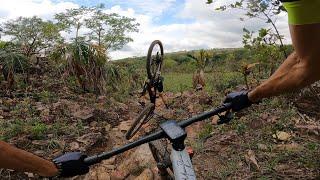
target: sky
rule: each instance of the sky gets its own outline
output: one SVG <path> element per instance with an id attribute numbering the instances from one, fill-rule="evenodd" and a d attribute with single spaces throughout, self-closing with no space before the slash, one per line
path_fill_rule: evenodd
<path id="1" fill-rule="evenodd" d="M 152 41 L 157 39 L 163 42 L 165 52 L 170 52 L 199 49 L 222 48 L 229 48 L 242 47 L 242 36 L 244 27 L 251 30 L 255 31 L 262 27 L 269 27 L 266 23 L 258 19 L 253 19 L 244 21 L 240 21 L 240 17 L 244 17 L 242 11 L 236 10 L 230 10 L 223 12 L 214 10 L 223 2 L 225 3 L 233 0 L 217 0 L 212 4 L 208 5 L 205 0 L 0 0 L 0 22 L 16 18 L 20 16 L 26 16 L 30 17 L 35 15 L 48 20 L 52 20 L 55 13 L 63 12 L 67 9 L 83 6 L 94 6 L 101 3 L 105 4 L 105 12 L 114 12 L 128 17 L 135 18 L 140 25 L 139 32 L 130 34 L 133 41 L 124 46 L 121 50 L 114 51 L 109 54 L 113 60 L 135 56 L 146 56 L 148 48 Z M 287 15 L 283 12 L 276 21 L 279 30 L 285 37 L 284 43 L 291 43 L 290 38 L 287 21 Z"/>

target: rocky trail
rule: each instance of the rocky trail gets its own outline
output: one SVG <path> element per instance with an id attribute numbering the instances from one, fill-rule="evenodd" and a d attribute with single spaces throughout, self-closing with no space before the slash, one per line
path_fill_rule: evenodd
<path id="1" fill-rule="evenodd" d="M 280 97 L 265 101 L 237 114 L 231 123 L 219 126 L 215 125 L 217 117 L 195 124 L 186 129 L 188 133 L 188 138 L 186 142 L 194 151 L 193 163 L 198 179 L 264 179 L 316 179 L 320 177 L 320 142 L 319 101 L 313 101 L 310 93 L 305 93 L 294 100 L 294 104 L 289 102 L 287 97 Z M 141 104 L 146 103 L 148 99 L 132 96 L 123 102 L 119 102 L 111 97 L 94 95 L 89 93 L 79 94 L 57 83 L 51 82 L 47 83 L 51 78 L 42 77 L 42 81 L 51 86 L 39 86 L 26 92 L 21 92 L 22 96 L 13 93 L 0 98 L 0 134 L 7 142 L 46 158 L 50 159 L 69 151 L 82 151 L 90 155 L 110 150 L 130 142 L 123 137 L 135 118 L 142 109 Z M 149 149 L 148 145 L 143 145 L 132 150 L 104 161 L 92 167 L 87 175 L 71 178 L 72 179 L 102 180 L 115 179 L 129 179 L 148 180 L 159 179 L 156 166 Z M 168 110 L 161 100 L 157 102 L 156 112 L 164 119 L 182 120 L 193 116 L 218 105 L 224 97 L 218 93 L 209 94 L 204 91 L 185 91 L 181 93 L 164 93 L 169 106 Z M 20 173 L 9 170 L 0 170 L 0 179 L 42 179 L 38 175 L 30 173 Z M 157 127 L 160 119 L 156 118 L 143 127 L 141 132 L 133 138 L 133 140 Z"/>

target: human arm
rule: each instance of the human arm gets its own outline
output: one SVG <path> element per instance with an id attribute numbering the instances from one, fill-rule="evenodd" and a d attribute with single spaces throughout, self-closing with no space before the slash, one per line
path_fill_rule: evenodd
<path id="1" fill-rule="evenodd" d="M 261 99 L 300 89 L 311 84 L 316 81 L 320 79 L 320 74 L 319 70 L 320 66 L 320 53 L 319 49 L 320 41 L 320 23 L 316 24 L 300 25 L 290 25 L 290 29 L 292 38 L 292 42 L 295 50 L 280 66 L 274 74 L 268 79 L 249 93 L 245 91 L 239 92 L 235 92 L 227 95 L 225 102 L 232 102 L 234 110 L 238 111 L 249 106 L 254 102 L 260 101 Z"/>
<path id="2" fill-rule="evenodd" d="M 80 152 L 70 152 L 62 155 L 52 160 L 54 161 L 52 162 L 44 159 L 23 150 L 14 147 L 0 140 L 0 168 L 11 169 L 23 172 L 30 172 L 38 174 L 41 176 L 48 177 L 58 176 L 63 177 L 70 177 L 78 175 L 86 174 L 89 170 L 89 166 L 84 162 L 85 155 Z"/>
<path id="3" fill-rule="evenodd" d="M 0 141 L 0 168 L 11 169 L 23 172 L 30 172 L 38 174 L 42 176 L 49 177 L 54 176 L 58 174 L 58 170 L 54 164 L 50 161 L 44 159 L 25 151 L 12 146 L 2 141 Z"/>
<path id="4" fill-rule="evenodd" d="M 270 78 L 254 89 L 248 94 L 250 101 L 255 102 L 265 98 L 300 89 L 320 79 L 320 75 L 319 71 L 320 65 L 320 52 L 318 48 L 320 44 L 320 24 L 309 24 L 307 25 L 290 25 L 290 30 L 292 38 L 293 45 L 296 51 L 289 56 L 279 68 Z"/>

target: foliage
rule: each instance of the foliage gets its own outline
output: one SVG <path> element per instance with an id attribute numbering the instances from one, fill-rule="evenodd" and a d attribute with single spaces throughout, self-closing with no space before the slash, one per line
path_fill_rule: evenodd
<path id="1" fill-rule="evenodd" d="M 213 83 L 215 87 L 218 91 L 223 92 L 226 90 L 235 88 L 238 85 L 243 83 L 243 79 L 241 78 L 241 74 L 237 72 L 225 72 L 227 73 L 223 73 L 222 76 L 217 79 L 214 79 L 212 83 Z"/>
<path id="2" fill-rule="evenodd" d="M 108 49 L 116 50 L 121 49 L 126 43 L 133 41 L 130 37 L 125 34 L 131 32 L 136 32 L 138 31 L 137 27 L 140 25 L 137 23 L 135 23 L 135 19 L 122 16 L 117 15 L 119 14 L 113 13 L 107 14 L 103 12 L 100 8 L 94 9 L 93 15 L 89 18 L 85 20 L 86 27 L 90 29 L 89 38 L 94 41 L 98 43 L 98 45 L 103 45 L 107 51 Z"/>
<path id="3" fill-rule="evenodd" d="M 49 21 L 44 21 L 38 17 L 34 16 L 32 17 L 20 17 L 14 20 L 9 20 L 3 24 L 3 31 L 4 35 L 8 36 L 12 39 L 10 41 L 20 46 L 22 52 L 25 56 L 29 57 L 34 54 L 38 54 L 38 53 L 51 47 L 59 41 L 61 41 L 61 37 L 59 33 L 59 28 L 53 22 Z"/>
<path id="4" fill-rule="evenodd" d="M 178 63 L 178 62 L 170 58 L 165 57 L 164 60 L 165 64 L 164 62 L 162 69 L 164 70 L 161 72 L 167 72 L 171 71 L 175 68 L 177 67 Z"/>
<path id="5" fill-rule="evenodd" d="M 263 69 L 269 71 L 268 75 L 271 75 L 275 70 L 275 69 L 280 62 L 282 57 L 281 52 L 279 52 L 278 47 L 274 42 L 275 35 L 269 33 L 269 30 L 265 29 L 260 29 L 258 35 L 255 37 L 253 32 L 251 32 L 248 30 L 244 28 L 243 42 L 246 48 L 250 50 L 252 55 L 252 59 L 256 62 L 260 62 L 263 67 L 264 65 Z M 265 75 L 261 72 L 261 68 L 259 74 L 261 76 Z"/>
<path id="6" fill-rule="evenodd" d="M 201 141 L 205 141 L 206 139 L 210 137 L 213 130 L 212 124 L 205 124 L 201 131 L 199 132 L 198 137 Z"/>
<path id="7" fill-rule="evenodd" d="M 105 66 L 106 81 L 107 81 L 111 88 L 112 87 L 114 89 L 119 90 L 120 79 L 122 78 L 122 75 L 119 69 L 119 67 L 113 64 L 109 63 L 108 62 Z"/>
<path id="8" fill-rule="evenodd" d="M 105 92 L 106 84 L 106 74 L 105 67 L 106 63 L 110 58 L 105 54 L 105 50 L 103 47 L 96 45 L 91 45 L 87 43 L 79 41 L 74 41 L 73 43 L 62 46 L 57 47 L 53 53 L 51 58 L 56 58 L 59 63 L 60 61 L 60 68 L 67 74 L 76 76 L 78 82 L 80 86 L 84 92 L 88 91 L 92 91 L 96 93 L 100 94 Z"/>
<path id="9" fill-rule="evenodd" d="M 26 73 L 28 70 L 28 62 L 26 57 L 20 52 L 17 49 L 12 43 L 2 43 L 0 49 L 0 69 L 1 69 L 5 79 L 8 83 L 7 89 L 12 89 L 14 85 L 15 79 L 14 77 L 16 73 Z"/>
<path id="10" fill-rule="evenodd" d="M 165 73 L 163 74 L 164 78 L 164 91 L 168 92 L 172 92 L 176 93 L 178 92 L 182 92 L 191 88 L 192 88 L 192 74 L 190 73 L 174 73 L 170 72 L 172 73 Z"/>
<path id="11" fill-rule="evenodd" d="M 39 122 L 34 123 L 31 127 L 30 134 L 31 132 L 31 137 L 34 139 L 40 139 L 44 138 L 45 135 L 48 128 L 47 128 L 46 124 Z"/>
<path id="12" fill-rule="evenodd" d="M 65 12 L 56 14 L 55 18 L 62 29 L 67 31 L 70 33 L 74 28 L 76 31 L 75 40 L 83 41 L 88 40 L 92 42 L 92 43 L 96 43 L 100 46 L 104 46 L 106 51 L 111 50 L 117 50 L 122 48 L 126 44 L 133 40 L 126 34 L 132 32 L 137 32 L 139 24 L 135 23 L 135 19 L 119 15 L 115 13 L 110 13 L 108 14 L 103 12 L 104 4 L 100 4 L 94 7 L 84 7 L 69 9 Z M 79 29 L 83 26 L 91 30 L 88 34 L 88 39 L 79 36 Z"/>
<path id="13" fill-rule="evenodd" d="M 255 75 L 251 72 L 253 72 L 253 68 L 259 64 L 260 63 L 256 63 L 246 64 L 246 63 L 242 65 L 242 73 L 244 77 L 245 82 L 247 89 L 250 89 L 248 80 L 248 76 L 251 74 Z"/>
<path id="14" fill-rule="evenodd" d="M 215 9 L 217 10 L 226 11 L 224 10 L 231 9 L 240 9 L 246 11 L 245 16 L 249 18 L 255 18 L 260 19 L 269 24 L 273 27 L 274 32 L 270 29 L 267 31 L 264 29 L 259 30 L 262 31 L 266 33 L 270 33 L 273 37 L 272 41 L 275 42 L 279 40 L 280 43 L 279 50 L 282 51 L 284 56 L 287 57 L 287 53 L 286 52 L 282 41 L 283 37 L 279 32 L 277 26 L 276 28 L 275 22 L 277 17 L 281 12 L 285 11 L 285 9 L 282 5 L 279 0 L 240 0 L 230 4 L 221 6 Z M 207 3 L 210 4 L 214 2 L 212 0 L 208 0 Z M 240 18 L 240 20 L 244 21 L 244 18 Z"/>
<path id="15" fill-rule="evenodd" d="M 75 74 L 81 86 L 84 91 L 90 90 L 90 89 L 97 93 L 103 93 L 105 90 L 105 77 L 104 66 L 108 59 L 108 58 L 105 54 L 105 49 L 99 46 L 91 45 L 81 42 L 74 42 L 69 48 L 69 53 L 71 53 L 67 58 L 68 62 L 73 74 Z"/>
<path id="16" fill-rule="evenodd" d="M 188 54 L 187 56 L 195 60 L 196 60 L 198 69 L 203 70 L 204 70 L 205 67 L 208 61 L 209 57 L 208 51 L 207 53 L 206 51 L 202 49 L 198 52 L 196 52 L 192 54 Z"/>
<path id="17" fill-rule="evenodd" d="M 42 139 L 45 135 L 48 128 L 45 123 L 41 123 L 39 119 L 35 118 L 36 119 L 30 119 L 26 121 L 21 119 L 14 119 L 13 121 L 7 122 L 0 122 L 0 124 L 3 129 L 0 128 L 1 130 L 0 135 L 0 139 L 6 140 L 16 136 L 27 134 L 29 136 L 33 139 Z"/>
<path id="18" fill-rule="evenodd" d="M 88 15 L 91 10 L 92 12 L 92 8 L 90 8 L 82 6 L 83 7 L 77 8 L 67 9 L 66 12 L 59 13 L 55 15 L 55 18 L 58 22 L 59 27 L 63 30 L 65 30 L 70 33 L 75 27 L 76 30 L 75 40 L 77 40 L 79 36 L 79 31 L 82 25 L 84 24 L 83 19 Z"/>
<path id="19" fill-rule="evenodd" d="M 201 88 L 205 86 L 204 68 L 206 67 L 209 57 L 209 53 L 202 49 L 198 52 L 193 53 L 195 54 L 188 54 L 188 58 L 189 57 L 195 60 L 196 60 L 197 64 L 197 71 L 194 73 L 193 78 L 193 88 Z"/>
<path id="20" fill-rule="evenodd" d="M 190 62 L 194 60 L 195 59 L 191 58 L 186 54 L 173 54 L 169 57 L 171 58 L 178 63 L 178 65 L 184 64 Z M 166 55 L 165 57 L 167 57 Z"/>

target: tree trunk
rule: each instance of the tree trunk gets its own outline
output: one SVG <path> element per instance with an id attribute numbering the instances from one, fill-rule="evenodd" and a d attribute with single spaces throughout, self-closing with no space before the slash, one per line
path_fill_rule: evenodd
<path id="1" fill-rule="evenodd" d="M 201 70 L 198 69 L 193 75 L 193 88 L 196 89 L 199 87 L 203 88 L 205 85 L 205 77 L 204 72 L 201 68 Z"/>
<path id="2" fill-rule="evenodd" d="M 80 23 L 78 23 L 77 26 L 76 30 L 76 34 L 75 41 L 77 42 L 78 39 L 78 35 L 80 27 Z"/>
<path id="3" fill-rule="evenodd" d="M 98 44 L 100 48 L 101 45 L 101 30 L 99 30 L 98 35 Z"/>

